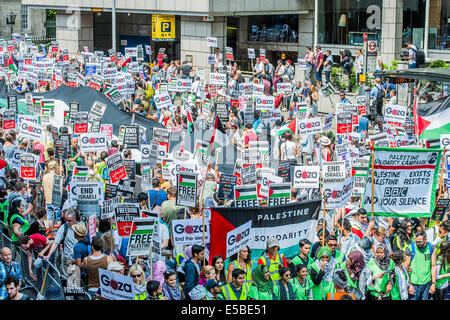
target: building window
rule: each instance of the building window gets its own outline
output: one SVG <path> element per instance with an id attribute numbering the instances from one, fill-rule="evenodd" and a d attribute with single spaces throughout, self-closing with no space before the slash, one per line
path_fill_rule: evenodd
<path id="1" fill-rule="evenodd" d="M 269 15 L 267 16 L 250 16 L 248 20 L 249 22 L 249 41 L 272 42 L 290 42 L 294 43 L 298 42 L 298 31 L 299 15 Z"/>
<path id="2" fill-rule="evenodd" d="M 29 10 L 28 6 L 21 5 L 21 29 L 24 30 L 28 30 L 29 28 L 29 20 L 28 22 L 29 16 Z"/>
<path id="3" fill-rule="evenodd" d="M 318 42 L 324 44 L 333 44 L 352 45 L 363 46 L 363 33 L 368 33 L 368 39 L 380 42 L 381 38 L 381 22 L 382 0 L 361 0 L 357 1 L 351 0 L 332 1 L 326 0 L 319 0 L 319 23 Z"/>
<path id="4" fill-rule="evenodd" d="M 430 1 L 429 18 L 428 43 L 428 49 L 450 49 L 450 16 L 449 12 L 450 6 L 450 0 L 437 0 L 433 1 Z M 404 0 L 403 15 L 403 34 L 402 36 L 403 48 L 406 41 L 410 41 L 421 49 L 424 47 L 424 41 L 426 1 L 408 0 Z"/>

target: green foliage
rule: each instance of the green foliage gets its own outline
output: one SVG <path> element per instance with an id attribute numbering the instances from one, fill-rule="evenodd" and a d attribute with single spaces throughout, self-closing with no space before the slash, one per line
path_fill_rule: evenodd
<path id="1" fill-rule="evenodd" d="M 47 19 L 51 20 L 56 18 L 56 10 L 54 9 L 48 9 L 47 12 Z"/>
<path id="2" fill-rule="evenodd" d="M 449 68 L 449 64 L 442 60 L 435 60 L 430 63 L 429 68 Z"/>

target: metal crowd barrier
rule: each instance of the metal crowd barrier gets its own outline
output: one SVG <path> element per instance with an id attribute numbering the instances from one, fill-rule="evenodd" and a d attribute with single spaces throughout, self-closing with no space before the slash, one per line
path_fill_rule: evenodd
<path id="1" fill-rule="evenodd" d="M 63 287 L 61 283 L 62 277 L 60 272 L 53 264 L 48 261 L 45 262 L 41 268 L 37 270 L 32 265 L 32 270 L 36 277 L 34 280 L 30 275 L 28 265 L 28 255 L 26 251 L 18 245 L 13 243 L 7 235 L 3 233 L 3 228 L 2 229 L 1 243 L 1 248 L 6 247 L 11 249 L 13 256 L 13 261 L 19 263 L 21 270 L 23 287 L 28 286 L 34 288 L 37 292 L 41 292 L 47 266 L 48 266 L 48 275 L 44 286 L 43 295 L 45 300 L 63 300 L 65 299 Z M 33 256 L 33 265 L 35 260 Z M 2 227 L 4 226 L 2 221 Z"/>

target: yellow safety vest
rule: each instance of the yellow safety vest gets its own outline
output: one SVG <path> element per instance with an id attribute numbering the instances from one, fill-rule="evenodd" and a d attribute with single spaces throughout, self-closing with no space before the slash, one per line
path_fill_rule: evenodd
<path id="1" fill-rule="evenodd" d="M 269 269 L 270 277 L 271 281 L 276 281 L 280 280 L 279 269 L 281 265 L 282 267 L 282 260 L 284 256 L 282 253 L 277 253 L 275 259 L 275 260 L 269 258 L 269 257 L 266 251 L 261 258 L 262 261 L 265 266 L 266 264 Z"/>
<path id="2" fill-rule="evenodd" d="M 247 264 L 247 269 L 245 279 L 246 277 L 246 282 L 250 285 L 252 282 L 252 266 L 251 264 Z M 234 268 L 243 270 L 244 271 L 245 271 L 242 267 L 237 261 L 238 260 L 234 260 L 232 263 L 232 264 L 234 267 Z"/>
<path id="3" fill-rule="evenodd" d="M 247 283 L 244 283 L 241 289 L 242 290 L 241 293 L 240 298 L 238 299 L 237 298 L 233 290 L 230 285 L 231 284 L 228 284 L 222 287 L 222 293 L 225 299 L 225 300 L 247 300 L 247 298 L 249 290 Z"/>

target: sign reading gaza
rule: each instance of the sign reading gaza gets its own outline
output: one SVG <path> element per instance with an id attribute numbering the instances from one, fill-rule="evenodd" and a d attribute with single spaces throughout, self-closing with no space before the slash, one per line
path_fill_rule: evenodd
<path id="1" fill-rule="evenodd" d="M 176 245 L 182 245 L 203 244 L 203 219 L 199 218 L 197 219 L 188 219 L 172 220 L 172 227 L 174 243 Z M 209 224 L 205 224 L 205 243 L 209 243 Z"/>

